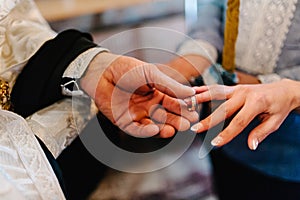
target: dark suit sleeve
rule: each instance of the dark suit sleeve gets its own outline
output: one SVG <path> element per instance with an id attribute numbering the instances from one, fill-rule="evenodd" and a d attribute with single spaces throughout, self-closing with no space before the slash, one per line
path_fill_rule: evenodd
<path id="1" fill-rule="evenodd" d="M 93 41 L 91 36 L 92 35 L 75 30 L 67 30 L 60 33 L 55 38 L 44 43 L 40 49 L 30 59 L 18 77 L 12 90 L 11 97 L 14 111 L 24 117 L 26 117 L 41 109 L 50 105 L 63 98 L 60 85 L 61 83 L 63 73 L 70 63 L 79 55 L 90 48 L 98 46 Z"/>

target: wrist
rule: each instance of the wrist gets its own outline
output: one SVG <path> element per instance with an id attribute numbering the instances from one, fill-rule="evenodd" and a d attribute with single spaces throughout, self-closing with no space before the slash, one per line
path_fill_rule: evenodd
<path id="1" fill-rule="evenodd" d="M 202 56 L 194 54 L 188 54 L 184 56 L 183 55 L 183 59 L 187 62 L 190 67 L 190 71 L 191 75 L 196 76 L 198 76 L 204 72 L 210 65 L 211 67 L 211 62 L 206 58 Z"/>
<path id="2" fill-rule="evenodd" d="M 207 68 L 201 76 L 197 77 L 195 85 L 204 85 L 202 84 L 208 85 L 217 84 L 232 85 L 236 85 L 239 81 L 238 77 L 236 73 L 237 72 L 232 73 L 225 70 L 220 64 L 216 63 L 217 64 L 213 64 L 208 68 Z"/>
<path id="3" fill-rule="evenodd" d="M 79 80 L 79 85 L 81 89 L 94 99 L 95 92 L 99 82 L 104 72 L 111 64 L 116 58 L 117 56 L 108 52 L 102 52 L 98 54 L 91 60 L 91 61 L 88 66 L 87 69 L 83 75 Z"/>
<path id="4" fill-rule="evenodd" d="M 202 56 L 193 54 L 187 54 L 189 55 L 185 55 L 181 58 L 184 60 L 182 64 L 178 65 L 181 66 L 185 66 L 183 72 L 182 72 L 186 79 L 192 84 L 194 84 L 199 78 L 204 71 L 211 66 L 211 62 L 206 58 Z"/>
<path id="5" fill-rule="evenodd" d="M 300 107 L 300 82 L 298 81 L 287 79 L 283 79 L 280 81 L 284 84 L 282 85 L 286 85 L 288 90 L 291 97 L 291 110 L 295 109 L 299 107 Z"/>

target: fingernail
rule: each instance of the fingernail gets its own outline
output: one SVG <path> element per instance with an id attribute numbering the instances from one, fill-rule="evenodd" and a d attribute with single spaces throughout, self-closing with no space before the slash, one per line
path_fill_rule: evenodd
<path id="1" fill-rule="evenodd" d="M 200 131 L 204 128 L 203 127 L 202 123 L 198 123 L 194 125 L 190 128 L 191 131 L 198 132 L 202 132 Z"/>
<path id="2" fill-rule="evenodd" d="M 211 145 L 215 146 L 219 146 L 223 141 L 224 140 L 220 137 L 219 136 L 215 137 L 211 142 Z"/>
<path id="3" fill-rule="evenodd" d="M 252 150 L 256 150 L 258 146 L 258 140 L 257 139 L 253 139 L 252 142 L 252 147 L 249 148 Z"/>

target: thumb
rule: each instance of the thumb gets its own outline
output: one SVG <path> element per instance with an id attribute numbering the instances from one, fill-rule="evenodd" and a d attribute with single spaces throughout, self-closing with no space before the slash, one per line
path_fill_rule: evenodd
<path id="1" fill-rule="evenodd" d="M 182 98 L 180 99 L 186 98 L 195 94 L 195 92 L 193 88 L 182 84 L 176 81 L 168 76 L 162 72 L 155 66 L 153 66 L 145 65 L 144 72 L 149 84 L 153 84 L 155 88 L 161 92 L 173 97 L 178 98 Z M 177 73 L 178 75 L 184 77 L 179 73 Z"/>

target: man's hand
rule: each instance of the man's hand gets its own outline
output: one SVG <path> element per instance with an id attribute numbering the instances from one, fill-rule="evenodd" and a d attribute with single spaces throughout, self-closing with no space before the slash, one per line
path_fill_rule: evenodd
<path id="1" fill-rule="evenodd" d="M 229 142 L 241 132 L 254 118 L 258 116 L 262 123 L 259 125 L 250 132 L 248 139 L 248 145 L 250 149 L 255 150 L 260 142 L 262 142 L 268 135 L 277 130 L 291 111 L 300 106 L 300 96 L 299 92 L 300 82 L 285 79 L 271 84 L 243 85 L 239 85 L 231 87 L 219 85 L 207 86 L 199 87 L 195 88 L 197 101 L 199 103 L 211 100 L 220 100 L 227 99 L 224 103 L 219 106 L 212 114 L 199 123 L 192 126 L 191 130 L 198 132 L 203 132 L 214 126 L 233 115 L 236 114 L 230 123 L 211 143 L 215 146 L 222 146 Z"/>
<path id="2" fill-rule="evenodd" d="M 162 137 L 169 137 L 173 136 L 176 130 L 182 131 L 188 129 L 191 122 L 195 122 L 198 118 L 197 112 L 191 113 L 187 111 L 185 103 L 181 100 L 176 98 L 184 98 L 194 95 L 195 91 L 191 88 L 180 84 L 158 70 L 155 65 L 149 64 L 133 58 L 124 56 L 119 56 L 108 53 L 101 53 L 94 58 L 84 76 L 81 80 L 80 84 L 87 94 L 93 98 L 98 108 L 107 118 L 124 131 L 133 136 L 138 137 L 150 137 L 158 134 Z"/>

